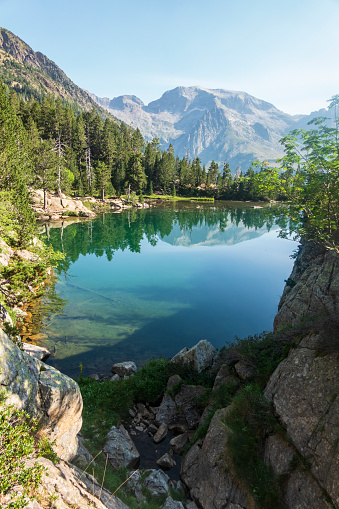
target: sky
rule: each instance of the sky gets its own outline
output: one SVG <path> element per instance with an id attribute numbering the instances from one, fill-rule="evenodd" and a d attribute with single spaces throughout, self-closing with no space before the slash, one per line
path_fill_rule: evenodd
<path id="1" fill-rule="evenodd" d="M 0 0 L 0 25 L 24 40 L 33 50 L 42 52 L 62 69 L 75 84 L 99 96 L 112 98 L 125 94 L 136 95 L 146 104 L 159 98 L 166 91 L 179 86 L 199 86 L 213 89 L 240 90 L 272 103 L 284 112 L 292 114 L 307 114 L 327 106 L 327 100 L 339 92 L 339 71 L 338 60 L 339 38 L 339 0 L 98 0 L 91 2 L 84 0 Z"/>

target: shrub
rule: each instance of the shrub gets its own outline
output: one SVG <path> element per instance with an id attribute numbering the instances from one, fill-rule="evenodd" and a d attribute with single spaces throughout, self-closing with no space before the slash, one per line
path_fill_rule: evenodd
<path id="1" fill-rule="evenodd" d="M 39 446 L 35 442 L 33 434 L 36 429 L 36 420 L 30 420 L 28 415 L 23 411 L 18 411 L 11 406 L 5 407 L 3 403 L 4 397 L 2 393 L 2 402 L 0 408 L 0 502 L 3 496 L 11 494 L 11 500 L 6 507 L 13 509 L 17 509 L 24 508 L 28 503 L 29 499 L 34 498 L 34 494 L 41 480 L 43 471 L 43 467 L 36 462 L 28 464 L 28 460 L 31 460 L 39 455 Z"/>
<path id="2" fill-rule="evenodd" d="M 226 416 L 224 421 L 230 431 L 227 443 L 227 452 L 235 474 L 250 490 L 261 509 L 281 508 L 281 499 L 279 486 L 271 468 L 261 458 L 264 439 L 267 434 L 280 431 L 281 427 L 275 418 L 271 406 L 266 400 L 258 385 L 248 385 L 238 392 L 233 401 L 231 410 Z"/>

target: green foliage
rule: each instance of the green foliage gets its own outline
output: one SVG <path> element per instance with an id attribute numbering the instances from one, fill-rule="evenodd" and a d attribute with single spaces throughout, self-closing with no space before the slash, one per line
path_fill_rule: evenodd
<path id="1" fill-rule="evenodd" d="M 136 191 L 132 191 L 130 194 L 129 200 L 128 203 L 129 203 L 133 206 L 135 206 L 136 205 L 138 201 L 138 197 L 136 193 L 134 192 Z"/>
<path id="2" fill-rule="evenodd" d="M 74 211 L 63 211 L 62 214 L 62 216 L 69 217 L 78 217 L 78 213 Z"/>
<path id="3" fill-rule="evenodd" d="M 22 259 L 18 256 L 12 257 L 7 266 L 0 266 L 0 277 L 1 281 L 0 288 L 0 293 L 2 294 L 7 305 L 12 306 L 20 302 L 31 300 L 42 295 L 44 291 L 44 285 L 49 275 L 47 270 L 51 267 L 55 267 L 63 258 L 63 254 L 59 252 L 54 252 L 52 248 L 38 244 L 35 246 L 31 244 L 29 247 L 31 250 L 31 260 Z"/>
<path id="4" fill-rule="evenodd" d="M 225 423 L 230 431 L 227 443 L 227 451 L 234 473 L 250 491 L 261 509 L 282 508 L 279 485 L 271 469 L 262 459 L 262 445 L 266 434 L 279 431 L 280 426 L 274 416 L 271 406 L 266 400 L 260 387 L 256 385 L 248 385 L 238 392 L 233 400 L 231 409 L 225 418 Z"/>
<path id="5" fill-rule="evenodd" d="M 241 354 L 242 357 L 255 367 L 254 375 L 252 379 L 263 388 L 268 381 L 269 378 L 280 362 L 286 358 L 293 344 L 288 339 L 284 340 L 284 336 L 275 333 L 267 332 L 262 332 L 262 333 L 242 339 L 237 338 L 235 343 L 229 345 L 230 351 L 234 349 Z"/>
<path id="6" fill-rule="evenodd" d="M 326 127 L 324 118 L 316 118 L 309 123 L 316 127 L 310 130 L 298 129 L 293 131 L 281 140 L 285 150 L 285 155 L 280 161 L 284 169 L 291 172 L 297 168 L 290 191 L 295 213 L 302 215 L 298 226 L 295 230 L 297 235 L 319 243 L 330 249 L 339 252 L 339 248 L 337 235 L 339 220 L 339 144 L 338 140 L 339 130 L 339 121 L 336 116 L 334 127 Z M 331 108 L 337 108 L 339 101 L 339 96 L 334 96 L 331 103 Z"/>
<path id="7" fill-rule="evenodd" d="M 6 507 L 13 509 L 20 509 L 25 507 L 30 499 L 34 498 L 35 491 L 40 483 L 43 471 L 43 467 L 35 462 L 32 464 L 27 465 L 27 460 L 35 459 L 39 455 L 39 447 L 35 442 L 33 434 L 36 429 L 36 421 L 29 418 L 25 412 L 17 410 L 10 406 L 6 407 L 2 403 L 0 407 L 0 500 L 2 495 L 11 494 L 11 500 Z M 12 490 L 19 488 L 21 493 Z"/>

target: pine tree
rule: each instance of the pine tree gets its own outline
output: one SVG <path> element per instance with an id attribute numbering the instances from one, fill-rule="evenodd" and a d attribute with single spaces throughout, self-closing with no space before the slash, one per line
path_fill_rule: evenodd
<path id="1" fill-rule="evenodd" d="M 30 199 L 27 184 L 32 174 L 32 167 L 29 155 L 29 149 L 27 137 L 21 122 L 18 118 L 10 105 L 5 92 L 5 88 L 0 82 L 0 130 L 1 134 L 0 139 L 0 191 L 5 193 L 10 206 L 9 212 L 13 221 L 13 229 L 16 233 L 17 239 L 19 245 L 24 245 L 28 242 L 35 227 L 35 218 L 30 203 Z M 0 219 L 0 229 L 2 230 L 2 223 L 6 219 L 2 216 Z"/>

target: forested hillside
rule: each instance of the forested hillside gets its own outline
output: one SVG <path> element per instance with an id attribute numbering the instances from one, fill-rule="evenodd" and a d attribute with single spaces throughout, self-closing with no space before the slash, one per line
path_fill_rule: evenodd
<path id="1" fill-rule="evenodd" d="M 22 99 L 27 100 L 31 98 L 37 99 L 41 101 L 46 95 L 50 94 L 62 100 L 63 104 L 70 105 L 77 112 L 84 111 L 88 111 L 94 108 L 98 111 L 103 118 L 113 117 L 94 102 L 88 93 L 73 83 L 57 65 L 40 52 L 35 52 L 23 41 L 10 31 L 0 27 L 0 78 L 4 83 L 17 92 Z"/>

